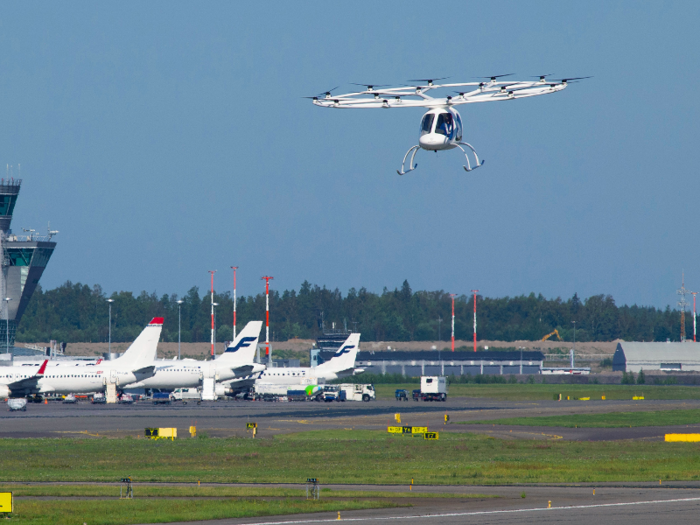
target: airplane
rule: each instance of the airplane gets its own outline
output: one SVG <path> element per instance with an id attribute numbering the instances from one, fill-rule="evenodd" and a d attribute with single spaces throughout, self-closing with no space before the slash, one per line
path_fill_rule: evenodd
<path id="1" fill-rule="evenodd" d="M 155 317 L 150 322 L 122 356 L 115 360 L 104 361 L 98 365 L 90 365 L 67 367 L 48 367 L 48 360 L 43 361 L 36 373 L 32 373 L 30 367 L 26 365 L 0 368 L 0 398 L 21 397 L 32 395 L 49 393 L 64 394 L 103 391 L 108 383 L 114 383 L 121 387 L 154 375 L 155 370 L 154 361 L 163 323 L 163 317 Z"/>
<path id="2" fill-rule="evenodd" d="M 262 321 L 251 321 L 243 329 L 222 355 L 211 361 L 199 361 L 191 359 L 166 361 L 155 361 L 151 363 L 156 369 L 154 375 L 137 382 L 128 385 L 128 389 L 140 388 L 169 390 L 179 388 L 197 387 L 201 385 L 204 378 L 215 378 L 220 381 L 232 380 L 261 372 L 265 369 L 265 365 L 254 363 L 254 355 L 262 325 Z"/>
<path id="3" fill-rule="evenodd" d="M 483 77 L 489 81 L 460 83 L 434 84 L 434 80 L 444 79 L 417 79 L 421 84 L 390 88 L 383 86 L 362 84 L 367 90 L 339 95 L 331 95 L 333 90 L 311 97 L 314 105 L 327 108 L 429 108 L 421 119 L 419 144 L 410 148 L 404 157 L 401 168 L 397 173 L 403 175 L 412 171 L 418 166 L 414 162 L 417 150 L 438 151 L 459 148 L 465 156 L 467 164 L 463 167 L 467 173 L 484 165 L 484 159 L 480 160 L 472 144 L 462 142 L 463 128 L 461 116 L 453 106 L 481 102 L 505 101 L 553 93 L 563 90 L 572 82 L 592 77 L 580 77 L 557 80 L 547 80 L 547 75 L 541 75 L 537 81 L 500 81 L 499 78 L 512 74 Z M 430 97 L 427 93 L 438 88 L 463 89 L 455 92 L 457 96 L 448 96 L 441 98 Z M 476 161 L 472 167 L 467 151 L 462 146 L 468 147 Z M 406 161 L 410 154 L 409 169 L 405 169 Z M 463 87 L 476 87 L 471 91 L 464 91 Z"/>
<path id="4" fill-rule="evenodd" d="M 263 384 L 306 385 L 318 382 L 322 380 L 328 381 L 351 375 L 356 372 L 355 365 L 356 356 L 359 349 L 360 333 L 351 333 L 331 359 L 315 367 L 267 368 L 260 376 L 255 384 Z"/>

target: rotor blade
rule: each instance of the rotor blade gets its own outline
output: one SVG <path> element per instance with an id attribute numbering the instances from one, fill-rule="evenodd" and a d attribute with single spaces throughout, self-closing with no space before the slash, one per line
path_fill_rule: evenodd
<path id="1" fill-rule="evenodd" d="M 451 77 L 439 77 L 441 78 L 421 79 L 408 79 L 409 82 L 433 82 L 438 80 L 442 80 L 450 78 Z"/>
<path id="2" fill-rule="evenodd" d="M 560 82 L 565 83 L 573 81 L 586 79 L 590 78 L 594 78 L 591 76 L 588 76 L 584 77 L 580 77 L 566 78 L 560 80 L 562 81 Z"/>
<path id="3" fill-rule="evenodd" d="M 359 83 L 351 83 L 349 84 L 354 85 L 362 87 L 366 87 L 370 89 L 374 88 L 387 87 L 391 85 L 388 85 L 375 84 Z"/>
<path id="4" fill-rule="evenodd" d="M 491 75 L 493 76 L 483 77 L 476 77 L 478 78 L 494 80 L 498 78 L 500 78 L 515 75 L 511 73 L 512 74 Z"/>
<path id="5" fill-rule="evenodd" d="M 545 80 L 546 78 L 547 77 L 553 75 L 551 74 L 544 74 L 540 75 L 531 76 L 528 78 L 538 78 L 541 80 Z"/>

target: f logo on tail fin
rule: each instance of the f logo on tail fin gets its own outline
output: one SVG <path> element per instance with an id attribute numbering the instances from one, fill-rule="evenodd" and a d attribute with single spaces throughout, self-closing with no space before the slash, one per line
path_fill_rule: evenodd
<path id="1" fill-rule="evenodd" d="M 339 357 L 343 355 L 343 354 L 350 353 L 351 350 L 355 348 L 354 344 L 351 346 L 344 346 L 342 347 L 336 352 L 335 357 Z"/>
<path id="2" fill-rule="evenodd" d="M 231 347 L 227 348 L 225 352 L 227 353 L 232 352 L 230 353 L 236 352 L 242 348 L 247 348 L 258 338 L 254 337 L 243 337 L 236 345 Z"/>

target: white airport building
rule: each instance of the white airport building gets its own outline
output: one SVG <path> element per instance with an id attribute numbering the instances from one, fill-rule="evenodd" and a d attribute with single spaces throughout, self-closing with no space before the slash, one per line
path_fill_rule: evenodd
<path id="1" fill-rule="evenodd" d="M 633 372 L 637 373 L 641 370 L 648 371 L 680 372 L 687 371 L 700 371 L 700 343 L 688 342 L 619 342 L 613 357 L 613 371 Z"/>

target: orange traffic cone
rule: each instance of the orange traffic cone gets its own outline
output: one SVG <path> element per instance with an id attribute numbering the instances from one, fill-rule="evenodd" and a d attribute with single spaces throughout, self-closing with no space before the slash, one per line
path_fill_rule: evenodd
<path id="1" fill-rule="evenodd" d="M 48 404 L 48 400 L 46 398 L 44 401 L 44 404 Z"/>

